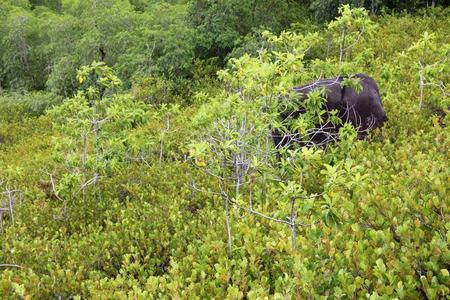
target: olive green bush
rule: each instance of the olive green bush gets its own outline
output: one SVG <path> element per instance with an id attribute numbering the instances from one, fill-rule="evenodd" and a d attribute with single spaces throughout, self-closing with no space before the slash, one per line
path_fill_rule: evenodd
<path id="1" fill-rule="evenodd" d="M 83 68 L 70 69 L 76 89 L 64 101 L 49 94 L 1 94 L 0 114 L 0 209 L 11 203 L 8 191 L 16 191 L 12 209 L 1 210 L 0 253 L 0 299 L 195 299 L 199 298 L 248 299 L 274 298 L 279 299 L 445 299 L 450 294 L 449 144 L 448 90 L 425 84 L 422 96 L 424 105 L 419 109 L 421 91 L 419 59 L 427 48 L 425 82 L 448 87 L 448 10 L 431 10 L 419 15 L 386 15 L 371 20 L 358 40 L 360 26 L 353 27 L 365 13 L 348 8 L 348 35 L 356 37 L 346 56 L 338 26 L 319 31 L 270 33 L 261 34 L 262 49 L 232 60 L 219 74 L 220 81 L 207 77 L 215 67 L 214 63 L 193 73 L 192 99 L 180 99 L 184 106 L 171 102 L 163 80 L 135 86 L 131 94 L 123 90 L 118 70 L 103 62 L 85 63 Z M 296 147 L 279 153 L 279 160 L 268 136 L 270 126 L 283 127 L 294 125 L 300 131 L 309 129 L 320 114 L 322 98 L 313 94 L 310 113 L 300 118 L 298 124 L 283 124 L 277 117 L 278 103 L 284 99 L 293 85 L 339 74 L 351 75 L 362 71 L 376 78 L 389 121 L 363 141 L 354 141 L 354 131 L 347 126 L 341 134 L 341 141 L 322 149 Z M 62 1 L 62 8 L 77 14 L 84 1 Z M 148 9 L 145 1 L 133 1 L 130 10 L 137 11 Z M 249 168 L 236 168 L 236 162 L 245 162 Z M 296 199 L 292 210 L 292 196 L 303 196 Z M 228 232 L 233 240 L 230 253 Z"/>

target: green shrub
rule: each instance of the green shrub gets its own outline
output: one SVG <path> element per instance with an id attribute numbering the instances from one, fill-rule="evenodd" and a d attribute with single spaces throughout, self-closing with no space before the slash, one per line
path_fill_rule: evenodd
<path id="1" fill-rule="evenodd" d="M 42 92 L 34 92 L 30 93 L 26 92 L 22 93 L 18 92 L 14 92 L 10 93 L 4 93 L 0 94 L 0 122 L 8 122 L 6 123 L 18 122 L 27 117 L 36 117 L 45 113 L 45 111 L 56 105 L 58 105 L 62 102 L 62 98 L 54 94 Z"/>
<path id="2" fill-rule="evenodd" d="M 266 33 L 265 43 L 270 40 L 270 47 L 256 56 L 245 55 L 233 61 L 221 74 L 222 82 L 211 79 L 201 84 L 202 77 L 214 73 L 215 63 L 198 63 L 199 69 L 193 72 L 192 90 L 201 91 L 193 98 L 173 100 L 166 91 L 170 84 L 156 75 L 136 85 L 133 96 L 117 89 L 120 82 L 111 68 L 100 62 L 82 68 L 75 80 L 80 91 L 63 102 L 50 94 L 1 94 L 0 102 L 0 209 L 9 201 L 8 190 L 16 190 L 13 213 L 2 210 L 0 237 L 0 299 L 47 299 L 51 298 L 96 299 L 189 299 L 193 298 L 256 299 L 266 298 L 287 299 L 363 298 L 374 299 L 443 299 L 449 295 L 450 235 L 449 212 L 449 115 L 436 115 L 426 109 L 418 110 L 420 87 L 417 80 L 416 53 L 406 51 L 422 39 L 425 31 L 434 34 L 435 49 L 427 62 L 433 64 L 446 56 L 438 50 L 447 43 L 448 11 L 433 10 L 419 15 L 383 16 L 372 21 L 378 24 L 373 34 L 362 37 L 339 63 L 340 36 L 325 30 L 316 34 L 284 33 L 280 35 Z M 351 142 L 351 131 L 347 132 L 349 139 L 324 151 L 302 148 L 289 158 L 304 169 L 301 188 L 316 197 L 299 200 L 296 232 L 297 252 L 293 253 L 290 203 L 285 196 L 298 191 L 299 173 L 289 168 L 272 169 L 258 162 L 271 161 L 274 156 L 250 162 L 254 168 L 236 194 L 234 182 L 228 177 L 224 189 L 240 207 L 232 207 L 228 212 L 233 244 L 229 255 L 224 199 L 217 173 L 208 174 L 205 170 L 220 171 L 220 167 L 197 140 L 206 135 L 219 140 L 225 155 L 237 153 L 233 143 L 227 143 L 227 132 L 235 142 L 239 127 L 226 126 L 245 117 L 255 125 L 249 129 L 257 134 L 245 137 L 247 153 L 257 156 L 262 139 L 267 139 L 267 112 L 256 109 L 261 100 L 283 94 L 295 84 L 309 81 L 318 76 L 364 71 L 376 79 L 389 120 L 381 130 L 375 130 L 365 141 Z M 436 102 L 439 92 L 430 90 L 423 94 L 424 103 L 447 103 L 445 95 Z M 432 72 L 433 78 L 449 84 L 446 72 Z M 264 218 L 247 211 L 251 191 L 253 209 L 273 219 Z M 283 184 L 269 179 L 286 170 Z M 64 1 L 73 4 L 73 14 L 80 12 L 75 4 L 83 5 L 85 1 Z M 147 8 L 142 1 L 132 1 L 141 11 Z M 152 106 L 141 100 L 152 95 Z M 323 189 L 333 178 L 336 185 Z M 311 43 L 313 52 L 303 56 Z"/>

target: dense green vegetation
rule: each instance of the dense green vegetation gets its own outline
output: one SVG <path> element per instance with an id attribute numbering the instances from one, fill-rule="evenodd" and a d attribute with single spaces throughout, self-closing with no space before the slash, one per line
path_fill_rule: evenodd
<path id="1" fill-rule="evenodd" d="M 141 299 L 202 298 L 351 299 L 446 299 L 450 293 L 450 193 L 449 138 L 450 10 L 439 1 L 417 1 L 405 7 L 404 1 L 344 1 L 324 0 L 302 1 L 240 1 L 50 0 L 28 1 L 1 1 L 0 6 L 0 299 Z M 292 86 L 338 75 L 350 76 L 362 71 L 376 79 L 389 120 L 382 130 L 375 130 L 365 141 L 357 141 L 354 128 L 348 125 L 341 127 L 340 141 L 325 148 L 274 149 L 269 130 L 293 128 L 306 137 L 324 115 L 321 93 L 313 93 L 304 104 L 309 112 L 287 125 L 278 118 L 279 110 L 299 105 L 291 91 Z M 359 83 L 349 79 L 346 84 L 357 87 Z"/>

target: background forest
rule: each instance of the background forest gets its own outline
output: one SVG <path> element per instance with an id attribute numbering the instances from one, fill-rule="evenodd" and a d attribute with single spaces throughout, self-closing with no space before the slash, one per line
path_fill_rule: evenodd
<path id="1" fill-rule="evenodd" d="M 194 299 L 198 298 L 255 299 L 448 299 L 450 292 L 449 138 L 450 76 L 450 10 L 445 1 L 323 0 L 298 1 L 274 0 L 172 0 L 1 0 L 0 9 L 0 299 Z M 294 86 L 339 75 L 349 76 L 365 72 L 377 81 L 389 121 L 363 141 L 357 141 L 355 129 L 348 125 L 341 127 L 339 141 L 324 148 L 304 147 L 276 150 L 268 133 L 273 129 L 293 128 L 304 136 L 323 119 L 325 103 L 320 94 L 313 94 L 306 102 L 307 112 L 289 126 L 279 120 L 280 107 L 296 104 L 282 102 Z"/>

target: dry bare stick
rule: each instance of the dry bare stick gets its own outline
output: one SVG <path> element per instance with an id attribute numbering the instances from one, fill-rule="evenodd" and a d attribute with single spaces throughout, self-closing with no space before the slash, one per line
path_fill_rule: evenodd
<path id="1" fill-rule="evenodd" d="M 419 110 L 421 110 L 423 106 L 424 89 L 425 85 L 424 68 L 424 67 L 421 61 L 419 61 L 420 69 L 420 88 L 419 105 Z"/>
<path id="2" fill-rule="evenodd" d="M 93 181 L 90 180 L 82 185 L 82 189 L 83 188 L 91 184 L 95 187 L 97 183 L 97 179 L 101 177 L 99 174 L 100 173 L 99 166 L 100 159 L 103 159 L 103 149 L 100 149 L 100 133 L 101 127 L 104 123 L 109 122 L 109 118 L 99 119 L 93 118 L 91 121 L 92 130 L 94 134 L 94 142 L 95 162 L 96 162 L 95 166 L 95 170 L 93 176 Z M 97 110 L 97 100 L 93 106 L 93 116 L 97 116 L 98 111 Z M 100 193 L 99 193 L 97 188 L 96 192 L 97 200 L 102 197 Z"/>
<path id="3" fill-rule="evenodd" d="M 250 213 L 264 218 L 275 222 L 282 223 L 289 225 L 292 224 L 288 221 L 284 220 L 275 218 L 264 214 L 260 212 L 253 210 L 255 209 L 250 209 L 242 206 L 233 201 L 230 201 L 231 203 L 239 209 L 245 210 L 246 211 Z"/>
<path id="4" fill-rule="evenodd" d="M 14 215 L 13 211 L 14 199 L 13 191 L 12 191 L 7 188 L 6 191 L 6 192 L 8 196 L 10 215 L 11 213 L 11 221 L 14 227 L 15 222 L 14 221 Z"/>
<path id="5" fill-rule="evenodd" d="M 305 86 L 301 87 L 295 87 L 292 89 L 296 92 L 298 92 L 307 89 L 315 89 L 316 86 L 321 87 L 326 87 L 339 83 L 339 77 L 337 77 L 334 79 L 325 79 L 327 80 L 321 79 L 322 75 L 322 73 L 317 80 Z"/>
<path id="6" fill-rule="evenodd" d="M 295 222 L 297 218 L 297 213 L 295 210 L 295 202 L 296 198 L 295 197 L 291 197 L 291 201 L 290 218 L 290 224 L 292 239 L 293 252 L 295 253 L 297 249 L 297 236 L 296 231 Z"/>
<path id="7" fill-rule="evenodd" d="M 4 208 L 0 207 L 0 232 L 4 233 L 3 232 L 3 213 L 9 210 L 6 208 Z M 3 194 L 5 193 L 0 193 L 0 205 L 4 204 L 3 203 Z M 4 181 L 0 182 L 0 185 L 4 183 L 2 182 Z"/>
<path id="8" fill-rule="evenodd" d="M 225 207 L 225 211 L 226 227 L 227 231 L 229 256 L 231 259 L 232 255 L 232 242 L 231 229 L 229 217 L 229 204 L 230 200 L 228 194 L 225 192 L 224 187 L 224 179 L 220 180 L 220 184 L 221 194 L 224 201 Z"/>
<path id="9" fill-rule="evenodd" d="M 446 92 L 446 88 L 445 84 L 441 81 L 437 82 L 439 83 L 428 82 L 423 85 L 428 86 L 436 87 L 440 89 L 444 97 L 449 97 L 450 95 L 450 93 L 448 93 Z"/>
<path id="10" fill-rule="evenodd" d="M 0 267 L 13 267 L 17 268 L 22 269 L 22 267 L 18 265 L 14 264 L 0 264 Z"/>
<path id="11" fill-rule="evenodd" d="M 196 191 L 201 192 L 206 194 L 210 194 L 220 196 L 222 196 L 222 194 L 217 192 L 210 191 L 197 188 L 194 181 L 192 181 L 190 185 L 190 187 L 191 187 Z"/>
<path id="12" fill-rule="evenodd" d="M 0 232 L 3 233 L 3 214 L 4 210 L 5 210 L 7 209 L 0 208 Z"/>
<path id="13" fill-rule="evenodd" d="M 57 216 L 53 215 L 54 220 L 60 220 L 64 219 L 64 215 L 68 214 L 67 213 L 67 201 L 61 198 L 56 190 L 55 183 L 53 176 L 51 173 L 47 173 L 50 177 L 50 179 L 52 186 L 53 193 L 59 201 L 60 200 L 63 204 L 63 206 L 61 216 Z"/>
<path id="14" fill-rule="evenodd" d="M 106 176 L 99 175 L 98 173 L 95 173 L 93 178 L 90 179 L 80 186 L 80 190 L 81 190 L 87 187 L 88 186 L 93 184 L 94 186 L 97 182 L 99 178 L 100 179 L 106 177 Z"/>
<path id="15" fill-rule="evenodd" d="M 87 134 L 86 132 L 82 135 L 83 145 L 82 165 L 82 169 L 83 183 L 86 183 L 87 177 L 87 146 L 88 148 L 87 139 Z M 84 187 L 82 190 L 82 198 L 84 208 L 86 211 L 86 191 Z"/>
<path id="16" fill-rule="evenodd" d="M 57 198 L 59 200 L 64 202 L 65 201 L 61 198 L 59 196 L 56 190 L 55 185 L 55 184 L 52 174 L 49 173 L 50 178 L 52 186 L 52 189 L 54 194 Z"/>
<path id="17" fill-rule="evenodd" d="M 365 32 L 364 30 L 361 30 L 358 35 L 354 43 L 352 44 L 351 44 L 344 49 L 344 50 L 347 54 L 347 51 L 355 46 L 359 41 L 362 36 Z"/>
<path id="18" fill-rule="evenodd" d="M 262 213 L 253 209 L 253 191 L 251 187 L 250 192 L 250 201 L 249 199 L 250 208 L 245 207 L 240 205 L 231 199 L 229 197 L 224 188 L 224 180 L 222 177 L 220 181 L 220 185 L 221 193 L 209 191 L 207 191 L 196 187 L 193 181 L 190 186 L 195 190 L 204 193 L 221 196 L 224 201 L 225 206 L 226 224 L 228 241 L 229 255 L 231 258 L 232 254 L 232 241 L 230 224 L 229 217 L 229 207 L 231 203 L 233 205 L 237 208 L 245 211 L 252 214 L 275 222 L 284 224 L 289 225 L 291 231 L 292 239 L 292 245 L 294 253 L 297 251 L 297 226 L 304 227 L 311 226 L 312 224 L 297 223 L 298 215 L 295 209 L 295 201 L 298 199 L 308 199 L 317 198 L 325 194 L 324 193 L 308 195 L 309 196 L 295 196 L 291 197 L 291 202 L 290 215 L 287 219 L 289 220 L 278 219 Z"/>
<path id="19" fill-rule="evenodd" d="M 133 161 L 140 162 L 144 163 L 147 167 L 151 167 L 151 166 L 147 160 L 145 159 L 143 154 L 141 153 L 142 154 L 137 155 L 139 156 L 133 157 L 130 155 L 127 156 L 127 159 Z"/>
<path id="20" fill-rule="evenodd" d="M 12 190 L 6 187 L 5 191 L 0 193 L 1 196 L 0 200 L 0 204 L 3 204 L 3 201 L 5 199 L 3 195 L 6 195 L 6 201 L 8 201 L 4 203 L 7 207 L 0 207 L 0 231 L 3 232 L 3 213 L 8 212 L 10 213 L 11 217 L 11 221 L 14 227 L 15 222 L 14 217 L 13 207 L 15 203 L 15 200 L 14 193 L 21 192 L 18 190 Z"/>

